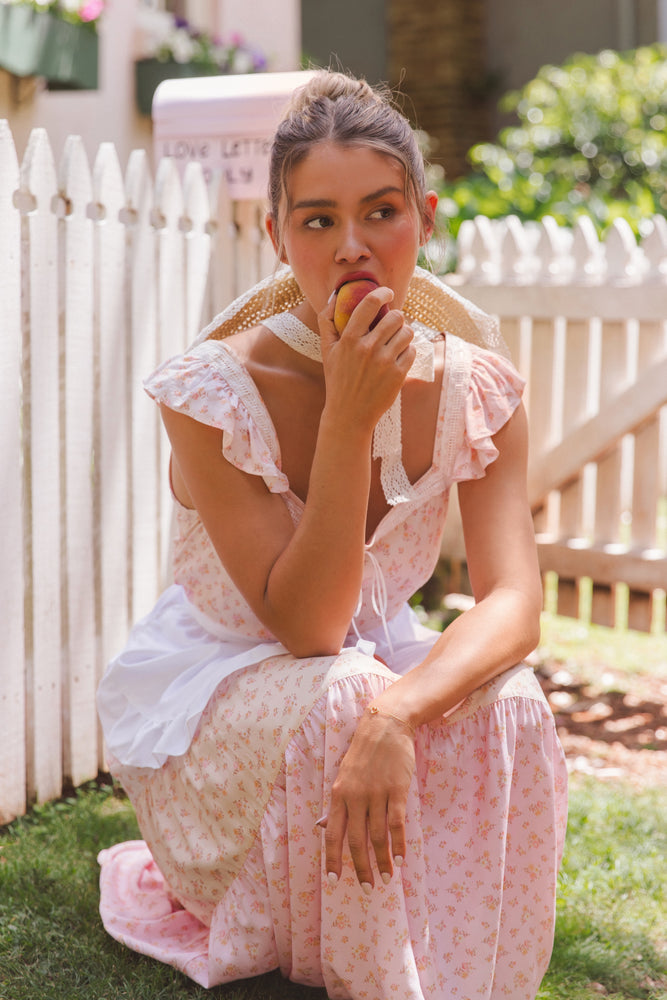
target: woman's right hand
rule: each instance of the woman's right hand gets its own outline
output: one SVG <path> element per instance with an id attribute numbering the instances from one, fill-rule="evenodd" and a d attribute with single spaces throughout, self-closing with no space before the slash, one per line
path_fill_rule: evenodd
<path id="1" fill-rule="evenodd" d="M 403 385 L 416 353 L 412 344 L 413 332 L 406 322 L 402 312 L 390 309 L 371 331 L 370 326 L 383 305 L 390 305 L 393 298 L 392 290 L 383 286 L 376 288 L 361 300 L 352 313 L 342 333 L 338 333 L 334 325 L 335 296 L 331 297 L 326 307 L 318 316 L 326 387 L 326 406 L 332 406 L 341 419 L 347 417 L 373 429 L 381 416 L 392 405 Z"/>
<path id="2" fill-rule="evenodd" d="M 406 853 L 405 817 L 409 788 L 415 772 L 414 737 L 407 724 L 392 716 L 366 711 L 359 721 L 356 731 L 333 784 L 328 814 L 325 823 L 326 872 L 330 881 L 336 882 L 342 871 L 343 844 L 346 837 L 359 883 L 368 894 L 375 885 L 369 843 L 372 847 L 378 871 L 383 882 L 390 881 L 395 866 L 401 866 Z"/>

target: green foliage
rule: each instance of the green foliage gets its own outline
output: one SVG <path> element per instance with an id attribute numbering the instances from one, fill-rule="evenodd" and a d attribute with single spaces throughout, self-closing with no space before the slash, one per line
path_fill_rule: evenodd
<path id="1" fill-rule="evenodd" d="M 468 152 L 473 171 L 466 177 L 441 187 L 441 209 L 450 220 L 449 229 L 455 236 L 462 221 L 482 214 L 494 219 L 513 214 L 524 220 L 538 220 L 550 214 L 562 225 L 572 225 L 580 215 L 591 216 L 600 234 L 619 217 L 625 218 L 637 234 L 642 232 L 642 223 L 657 213 L 667 216 L 667 46 L 658 44 L 623 53 L 606 50 L 596 55 L 575 55 L 559 67 L 547 65 L 521 91 L 508 94 L 501 103 L 502 110 L 516 113 L 520 124 L 502 130 L 496 143 L 479 143 Z"/>

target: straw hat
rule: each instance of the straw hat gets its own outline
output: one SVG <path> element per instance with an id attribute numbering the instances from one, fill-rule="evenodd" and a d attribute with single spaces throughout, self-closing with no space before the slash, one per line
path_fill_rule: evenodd
<path id="1" fill-rule="evenodd" d="M 439 333 L 448 332 L 477 345 L 508 357 L 509 353 L 501 334 L 497 320 L 455 292 L 429 271 L 417 267 L 411 280 L 403 310 L 408 317 Z M 269 316 L 291 310 L 305 299 L 289 266 L 282 266 L 272 275 L 264 279 L 240 296 L 213 319 L 197 337 L 196 344 L 208 339 L 223 339 L 232 334 L 258 325 Z"/>

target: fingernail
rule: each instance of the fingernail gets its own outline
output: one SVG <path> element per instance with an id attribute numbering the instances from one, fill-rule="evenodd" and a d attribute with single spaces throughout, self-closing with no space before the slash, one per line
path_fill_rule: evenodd
<path id="1" fill-rule="evenodd" d="M 315 826 L 321 827 L 325 827 L 328 819 L 328 816 L 325 814 L 316 821 Z"/>
<path id="2" fill-rule="evenodd" d="M 388 884 L 391 880 L 391 874 L 388 872 L 382 872 L 381 875 L 382 880 L 384 884 Z"/>
<path id="3" fill-rule="evenodd" d="M 396 855 L 393 859 L 394 863 L 397 867 L 401 867 L 402 866 L 404 862 L 404 858 L 400 855 Z"/>
<path id="4" fill-rule="evenodd" d="M 338 876 L 335 872 L 331 871 L 327 873 L 327 878 L 330 884 L 333 885 L 337 884 L 338 880 Z"/>
<path id="5" fill-rule="evenodd" d="M 361 883 L 361 887 L 365 895 L 370 896 L 372 892 L 372 884 L 366 882 Z"/>
<path id="6" fill-rule="evenodd" d="M 328 300 L 328 303 L 331 303 L 334 298 L 335 298 L 336 294 L 336 289 L 334 289 L 331 294 Z"/>

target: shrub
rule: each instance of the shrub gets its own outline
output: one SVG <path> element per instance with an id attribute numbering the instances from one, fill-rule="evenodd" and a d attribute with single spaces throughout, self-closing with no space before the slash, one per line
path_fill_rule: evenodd
<path id="1" fill-rule="evenodd" d="M 440 209 L 449 220 L 450 231 L 455 236 L 462 221 L 480 214 L 495 218 L 513 214 L 524 220 L 538 220 L 550 214 L 562 225 L 571 225 L 581 214 L 590 216 L 601 234 L 618 216 L 626 219 L 636 233 L 642 233 L 642 223 L 657 213 L 667 216 L 667 46 L 658 44 L 623 53 L 606 50 L 596 55 L 575 55 L 559 67 L 547 65 L 520 91 L 506 95 L 499 107 L 517 114 L 519 124 L 501 130 L 496 143 L 480 143 L 468 152 L 472 168 L 470 175 L 442 187 Z"/>

